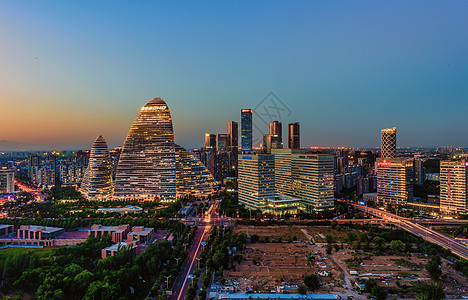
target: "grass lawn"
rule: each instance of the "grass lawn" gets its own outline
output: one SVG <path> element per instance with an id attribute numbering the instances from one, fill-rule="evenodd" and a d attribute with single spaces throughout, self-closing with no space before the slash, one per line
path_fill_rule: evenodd
<path id="1" fill-rule="evenodd" d="M 33 252 L 37 254 L 41 257 L 45 257 L 49 255 L 52 251 L 54 249 L 59 248 L 57 247 L 46 247 L 42 248 L 11 248 L 1 249 L 0 251 L 0 255 L 9 254 L 24 253 Z"/>

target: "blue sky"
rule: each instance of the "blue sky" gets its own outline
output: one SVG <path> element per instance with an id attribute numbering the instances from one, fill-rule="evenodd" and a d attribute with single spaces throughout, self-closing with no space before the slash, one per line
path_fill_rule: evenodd
<path id="1" fill-rule="evenodd" d="M 306 146 L 379 146 L 380 128 L 397 126 L 399 146 L 440 145 L 468 146 L 468 131 L 465 126 L 468 103 L 468 1 L 460 1 L 192 1 L 11 1 L 0 3 L 0 99 L 3 114 L 0 120 L 0 140 L 51 144 L 66 143 L 72 146 L 89 148 L 97 135 L 103 134 L 111 146 L 121 145 L 140 107 L 155 96 L 166 100 L 172 112 L 177 143 L 190 148 L 202 145 L 204 132 L 225 133 L 230 120 L 240 121 L 240 109 L 254 107 L 272 90 L 293 113 L 282 120 L 284 124 L 297 121 L 301 123 L 301 145 Z"/>

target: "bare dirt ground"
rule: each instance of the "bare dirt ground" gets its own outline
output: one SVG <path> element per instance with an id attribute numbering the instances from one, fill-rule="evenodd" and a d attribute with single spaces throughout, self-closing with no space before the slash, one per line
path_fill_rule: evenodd
<path id="1" fill-rule="evenodd" d="M 389 288 L 411 288 L 416 281 L 431 281 L 425 267 L 430 257 L 420 254 L 412 254 L 409 258 L 405 254 L 399 255 L 377 255 L 360 251 L 358 256 L 345 242 L 346 237 L 348 232 L 358 232 L 353 229 L 343 228 L 339 231 L 323 226 L 312 227 L 306 226 L 246 226 L 242 225 L 234 228 L 235 233 L 244 231 L 249 237 L 255 234 L 261 237 L 269 237 L 271 241 L 280 238 L 282 242 L 250 243 L 243 252 L 244 261 L 233 270 L 226 271 L 224 275 L 228 283 L 240 291 L 272 291 L 282 289 L 294 292 L 296 286 L 303 283 L 302 275 L 311 274 L 319 274 L 322 285 L 316 293 L 337 293 L 343 295 L 353 294 L 358 299 L 363 299 L 366 295 L 359 295 L 356 291 L 355 279 L 363 281 L 370 277 L 376 278 L 381 286 Z M 447 298 L 456 298 L 468 294 L 468 280 L 444 261 L 442 281 Z M 338 244 L 344 247 L 338 251 L 333 250 L 331 255 L 326 254 L 326 235 L 332 235 Z M 415 298 L 415 294 L 408 293 L 403 295 L 389 295 L 390 299 L 394 297 L 399 299 L 410 298 Z M 351 270 L 359 272 L 359 275 L 350 275 Z M 348 263 L 354 258 L 359 258 L 354 260 L 354 264 Z M 288 241 L 294 237 L 296 241 Z"/>

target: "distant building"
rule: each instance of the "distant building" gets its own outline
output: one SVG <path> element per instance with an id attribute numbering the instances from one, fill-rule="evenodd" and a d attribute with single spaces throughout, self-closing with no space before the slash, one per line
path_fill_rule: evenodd
<path id="1" fill-rule="evenodd" d="M 241 145 L 242 151 L 252 151 L 252 138 L 253 134 L 252 121 L 252 109 L 242 109 L 241 112 Z"/>
<path id="2" fill-rule="evenodd" d="M 3 236 L 8 235 L 12 233 L 14 233 L 14 225 L 12 225 L 0 224 L 0 236 Z"/>
<path id="3" fill-rule="evenodd" d="M 269 154 L 271 153 L 271 149 L 281 149 L 282 147 L 280 140 L 278 135 L 269 134 L 265 134 L 263 137 L 263 151 L 264 153 Z"/>
<path id="4" fill-rule="evenodd" d="M 379 158 L 376 163 L 377 175 L 377 195 L 379 204 L 402 204 L 413 199 L 413 161 L 412 159 L 400 158 Z"/>
<path id="5" fill-rule="evenodd" d="M 15 179 L 15 169 L 2 168 L 1 170 L 0 168 L 0 194 L 5 193 L 11 193 L 15 191 L 15 187 L 14 183 Z"/>
<path id="6" fill-rule="evenodd" d="M 218 151 L 222 151 L 224 152 L 229 151 L 229 135 L 227 134 L 218 134 Z"/>
<path id="7" fill-rule="evenodd" d="M 154 228 L 146 228 L 142 226 L 136 226 L 132 228 L 132 229 L 127 235 L 127 241 L 136 241 L 140 244 L 145 244 L 149 242 L 154 233 Z"/>
<path id="8" fill-rule="evenodd" d="M 294 123 L 292 123 L 288 125 L 288 131 L 289 135 L 288 146 L 289 149 L 300 149 L 300 127 L 298 122 Z"/>
<path id="9" fill-rule="evenodd" d="M 419 159 L 415 159 L 414 164 L 414 176 L 415 178 L 414 183 L 418 185 L 423 185 L 425 180 L 426 176 L 425 168 L 423 164 L 423 161 Z"/>
<path id="10" fill-rule="evenodd" d="M 104 213 L 116 213 L 125 214 L 138 213 L 136 214 L 143 212 L 143 210 L 141 207 L 128 205 L 124 207 L 105 208 L 101 208 L 97 209 L 97 212 Z"/>
<path id="11" fill-rule="evenodd" d="M 239 203 L 253 209 L 262 209 L 266 206 L 267 202 L 275 199 L 275 163 L 274 156 L 265 154 L 251 155 L 246 154 L 242 155 L 239 155 L 238 162 L 238 191 Z"/>
<path id="12" fill-rule="evenodd" d="M 396 127 L 392 128 L 381 129 L 381 158 L 395 158 L 396 156 Z"/>
<path id="13" fill-rule="evenodd" d="M 440 166 L 440 210 L 442 214 L 455 215 L 459 213 L 466 213 L 468 208 L 468 203 L 467 199 L 468 191 L 468 160 L 461 160 L 459 161 L 441 161 Z"/>
<path id="14" fill-rule="evenodd" d="M 277 135 L 278 137 L 279 142 L 282 146 L 283 141 L 282 140 L 282 123 L 278 121 L 274 121 L 270 123 L 270 135 Z"/>
<path id="15" fill-rule="evenodd" d="M 207 149 L 211 149 L 216 150 L 216 135 L 214 134 L 209 133 L 205 133 L 205 148 Z"/>
<path id="16" fill-rule="evenodd" d="M 234 172 L 233 176 L 237 176 L 237 170 L 238 148 L 238 123 L 234 121 L 230 121 L 228 124 L 229 146 L 229 150 L 231 153 L 231 167 Z"/>

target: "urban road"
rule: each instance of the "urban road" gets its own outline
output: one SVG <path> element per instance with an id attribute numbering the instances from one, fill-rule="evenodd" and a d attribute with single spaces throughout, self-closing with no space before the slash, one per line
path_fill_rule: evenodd
<path id="1" fill-rule="evenodd" d="M 358 209 L 369 214 L 382 219 L 386 221 L 402 228 L 428 241 L 439 245 L 445 248 L 451 250 L 455 254 L 464 259 L 468 259 L 468 247 L 456 240 L 416 223 L 409 219 L 398 216 L 394 214 L 377 209 L 372 208 L 352 203 L 350 203 Z"/>
<path id="2" fill-rule="evenodd" d="M 208 239 L 212 223 L 216 223 L 218 216 L 215 211 L 216 211 L 217 203 L 211 205 L 203 218 L 197 220 L 197 229 L 186 259 L 182 267 L 179 275 L 174 282 L 172 289 L 172 295 L 168 297 L 171 300 L 180 300 L 184 299 L 190 283 L 192 277 L 198 263 L 198 259 L 203 248 L 202 243 Z"/>

